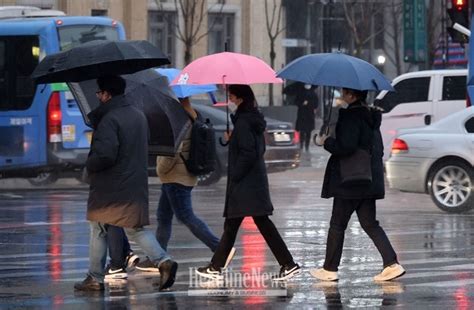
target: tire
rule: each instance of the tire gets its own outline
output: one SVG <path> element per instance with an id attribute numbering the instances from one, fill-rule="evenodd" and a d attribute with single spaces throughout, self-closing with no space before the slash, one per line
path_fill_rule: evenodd
<path id="1" fill-rule="evenodd" d="M 198 176 L 198 185 L 203 186 L 207 186 L 215 183 L 219 181 L 222 176 L 222 172 L 219 164 L 218 164 L 215 170 L 212 172 L 206 175 L 204 175 Z"/>
<path id="2" fill-rule="evenodd" d="M 458 160 L 449 160 L 440 163 L 433 167 L 429 180 L 428 187 L 431 198 L 438 208 L 446 212 L 453 213 L 461 213 L 466 212 L 474 208 L 474 169 L 468 164 Z"/>
<path id="3" fill-rule="evenodd" d="M 34 178 L 28 178 L 28 180 L 31 185 L 38 186 L 44 186 L 49 185 L 54 183 L 58 180 L 59 176 L 60 175 L 56 172 L 41 172 Z"/>

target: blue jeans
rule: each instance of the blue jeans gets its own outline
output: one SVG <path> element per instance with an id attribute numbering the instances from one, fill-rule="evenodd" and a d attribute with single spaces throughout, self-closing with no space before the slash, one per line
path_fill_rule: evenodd
<path id="1" fill-rule="evenodd" d="M 164 183 L 161 188 L 162 193 L 159 202 L 157 212 L 157 218 L 158 226 L 156 232 L 156 238 L 162 247 L 166 250 L 171 236 L 173 215 L 175 215 L 178 220 L 188 227 L 193 234 L 195 236 L 214 252 L 216 250 L 219 243 L 219 239 L 210 229 L 207 224 L 197 217 L 194 213 L 192 208 L 191 193 L 193 187 L 186 186 L 175 183 Z"/>
<path id="2" fill-rule="evenodd" d="M 104 283 L 104 272 L 107 254 L 107 229 L 109 225 L 97 222 L 90 222 L 89 260 L 89 275 L 99 282 Z M 170 259 L 166 252 L 159 244 L 151 231 L 142 227 L 140 228 L 124 228 L 127 237 L 138 244 L 146 255 L 155 263 L 159 266 L 163 262 Z"/>

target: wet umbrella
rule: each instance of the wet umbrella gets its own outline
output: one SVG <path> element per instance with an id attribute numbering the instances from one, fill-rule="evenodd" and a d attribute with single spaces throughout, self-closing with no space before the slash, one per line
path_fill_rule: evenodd
<path id="1" fill-rule="evenodd" d="M 38 65 L 31 76 L 35 80 L 36 84 L 40 84 L 58 82 L 77 82 L 87 80 L 94 79 L 102 75 L 116 75 L 127 74 L 170 63 L 167 57 L 156 47 L 147 41 L 119 41 L 95 40 L 78 46 L 66 51 L 46 56 Z"/>
<path id="2" fill-rule="evenodd" d="M 194 95 L 207 93 L 216 91 L 217 89 L 215 84 L 205 84 L 201 85 L 176 85 L 170 86 L 178 98 L 182 98 L 187 97 Z M 157 72 L 167 77 L 170 83 L 180 74 L 181 70 L 173 68 L 157 68 Z"/>
<path id="3" fill-rule="evenodd" d="M 294 60 L 277 73 L 279 77 L 314 85 L 338 87 L 342 87 L 360 90 L 394 90 L 389 81 L 375 66 L 361 59 L 338 52 L 334 53 L 324 53 L 305 55 Z"/>
<path id="4" fill-rule="evenodd" d="M 154 154 L 169 156 L 174 156 L 186 132 L 191 125 L 189 118 L 185 111 L 168 85 L 168 79 L 164 76 L 159 74 L 154 69 L 150 69 L 131 74 L 121 76 L 126 80 L 127 86 L 125 92 L 125 99 L 142 110 L 147 118 L 150 131 L 149 151 Z M 97 87 L 95 80 L 90 80 L 77 83 L 68 83 L 72 92 L 77 100 L 87 125 L 91 125 L 87 115 L 90 111 L 96 108 L 99 104 L 95 94 Z"/>

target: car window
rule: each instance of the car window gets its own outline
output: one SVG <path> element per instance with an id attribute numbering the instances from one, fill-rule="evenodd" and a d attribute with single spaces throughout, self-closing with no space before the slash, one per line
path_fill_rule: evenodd
<path id="1" fill-rule="evenodd" d="M 466 131 L 469 133 L 474 133 L 474 117 L 471 117 L 465 124 Z"/>
<path id="2" fill-rule="evenodd" d="M 37 65 L 39 61 L 39 40 L 38 36 L 0 36 L 0 110 L 26 110 L 31 106 L 36 88 L 33 80 L 30 76 Z"/>
<path id="3" fill-rule="evenodd" d="M 418 78 L 412 78 L 403 80 L 398 83 L 394 86 L 396 92 L 389 92 L 381 99 L 376 102 L 376 105 L 380 107 L 384 110 L 384 114 L 390 111 L 395 107 L 400 104 L 415 102 L 420 102 L 428 100 L 428 96 L 430 81 L 430 77 L 420 77 Z"/>
<path id="4" fill-rule="evenodd" d="M 466 76 L 447 76 L 443 78 L 443 85 L 442 100 L 466 100 L 467 91 L 466 86 Z"/>

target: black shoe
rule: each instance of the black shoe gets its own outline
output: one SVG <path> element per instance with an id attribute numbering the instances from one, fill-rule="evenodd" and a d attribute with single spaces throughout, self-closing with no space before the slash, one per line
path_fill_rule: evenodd
<path id="1" fill-rule="evenodd" d="M 75 290 L 84 291 L 103 291 L 104 289 L 104 284 L 99 282 L 95 280 L 92 276 L 88 275 L 84 281 L 75 283 L 74 286 Z"/>
<path id="2" fill-rule="evenodd" d="M 278 276 L 273 277 L 272 281 L 284 281 L 291 278 L 296 275 L 301 273 L 301 269 L 299 265 L 295 263 L 287 265 L 281 267 L 280 271 Z"/>
<path id="3" fill-rule="evenodd" d="M 126 279 L 127 277 L 127 273 L 125 269 L 123 268 L 114 268 L 109 265 L 108 265 L 105 271 L 105 278 L 106 280 L 113 279 Z"/>
<path id="4" fill-rule="evenodd" d="M 200 267 L 196 269 L 196 273 L 201 276 L 207 278 L 215 280 L 219 280 L 224 278 L 224 276 L 221 269 L 219 268 L 216 269 L 212 264 L 213 263 L 209 263 L 208 265 L 204 267 Z"/>
<path id="5" fill-rule="evenodd" d="M 158 266 L 147 257 L 147 259 L 138 263 L 135 267 L 137 269 L 141 271 L 154 272 L 159 272 L 159 270 Z"/>
<path id="6" fill-rule="evenodd" d="M 168 259 L 160 264 L 159 266 L 160 278 L 160 284 L 159 289 L 160 291 L 169 288 L 174 284 L 178 265 L 175 261 Z"/>
<path id="7" fill-rule="evenodd" d="M 140 259 L 138 255 L 134 254 L 134 253 L 132 250 L 127 256 L 125 260 L 125 268 L 132 268 L 136 266 L 139 263 Z"/>

